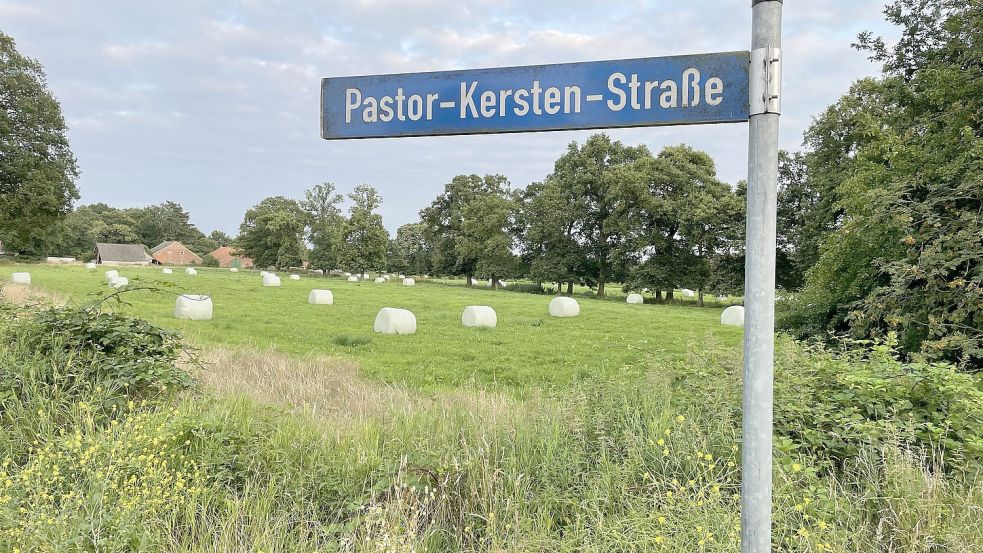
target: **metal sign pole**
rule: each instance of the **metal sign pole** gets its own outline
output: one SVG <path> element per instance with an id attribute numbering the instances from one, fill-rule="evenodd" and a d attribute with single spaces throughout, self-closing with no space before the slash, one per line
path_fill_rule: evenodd
<path id="1" fill-rule="evenodd" d="M 775 274 L 779 115 L 780 109 L 782 0 L 752 0 L 752 32 L 750 82 L 749 157 L 747 203 L 745 298 L 743 422 L 741 535 L 743 553 L 765 553 L 771 551 L 772 459 Z"/>

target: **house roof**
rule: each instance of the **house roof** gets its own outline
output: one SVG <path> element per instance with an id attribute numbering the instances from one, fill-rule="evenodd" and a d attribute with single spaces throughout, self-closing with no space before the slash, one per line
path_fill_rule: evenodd
<path id="1" fill-rule="evenodd" d="M 165 241 L 150 250 L 150 254 L 154 254 L 170 245 L 175 243 L 175 241 Z"/>
<path id="2" fill-rule="evenodd" d="M 125 244 L 97 243 L 96 246 L 99 258 L 103 261 L 136 262 L 147 262 L 151 261 L 151 257 L 147 254 L 143 245 L 139 244 Z"/>

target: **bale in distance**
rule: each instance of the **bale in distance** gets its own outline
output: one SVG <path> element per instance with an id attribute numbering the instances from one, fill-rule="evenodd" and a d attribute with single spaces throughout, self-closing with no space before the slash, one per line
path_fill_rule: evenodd
<path id="1" fill-rule="evenodd" d="M 466 327 L 485 328 L 495 328 L 497 325 L 497 314 L 493 308 L 489 306 L 467 306 L 462 313 L 462 325 Z"/>
<path id="2" fill-rule="evenodd" d="M 403 274 L 399 274 L 398 277 L 398 278 L 403 279 L 407 277 Z"/>
<path id="3" fill-rule="evenodd" d="M 118 289 L 128 285 L 128 278 L 124 277 L 117 276 L 111 278 L 109 282 L 109 286 L 115 289 Z"/>
<path id="4" fill-rule="evenodd" d="M 415 280 L 412 278 L 403 278 L 402 284 L 405 286 L 415 286 Z"/>
<path id="5" fill-rule="evenodd" d="M 692 290 L 688 289 L 683 289 L 682 288 L 681 293 L 684 297 L 694 297 L 696 293 Z"/>
<path id="6" fill-rule="evenodd" d="M 240 270 L 239 269 L 235 267 L 232 267 L 228 270 L 232 273 L 236 273 Z"/>
<path id="7" fill-rule="evenodd" d="M 175 318 L 179 319 L 194 320 L 211 320 L 213 313 L 213 305 L 210 296 L 205 295 L 183 294 L 176 298 L 174 314 Z"/>
<path id="8" fill-rule="evenodd" d="M 721 324 L 731 326 L 744 326 L 744 306 L 730 306 L 723 311 L 720 318 Z"/>
<path id="9" fill-rule="evenodd" d="M 348 282 L 358 282 L 358 277 L 356 276 L 349 276 L 347 279 Z"/>
<path id="10" fill-rule="evenodd" d="M 382 277 L 378 277 L 374 279 L 375 284 L 376 283 L 385 283 L 386 281 L 386 279 Z"/>
<path id="11" fill-rule="evenodd" d="M 579 315 L 580 309 L 578 302 L 573 298 L 562 296 L 557 296 L 552 299 L 549 305 L 549 314 L 554 317 L 574 317 Z"/>
<path id="12" fill-rule="evenodd" d="M 280 278 L 278 276 L 268 273 L 263 277 L 263 287 L 277 287 L 281 286 Z"/>
<path id="13" fill-rule="evenodd" d="M 415 315 L 410 311 L 405 309 L 391 308 L 387 307 L 381 309 L 376 316 L 374 323 L 374 330 L 376 333 L 389 334 L 415 334 L 417 325 Z"/>
<path id="14" fill-rule="evenodd" d="M 299 274 L 291 274 L 289 277 L 290 280 L 299 281 L 301 278 Z"/>
<path id="15" fill-rule="evenodd" d="M 172 274 L 173 272 L 171 268 L 163 268 L 162 270 L 162 274 Z"/>
<path id="16" fill-rule="evenodd" d="M 88 270 L 95 270 L 97 266 L 96 263 L 92 262 L 88 262 L 85 264 L 85 268 Z"/>
<path id="17" fill-rule="evenodd" d="M 118 271 L 116 270 L 108 270 L 104 272 L 105 279 L 108 281 L 112 279 L 114 277 L 118 277 L 119 275 Z"/>
<path id="18" fill-rule="evenodd" d="M 191 267 L 187 267 L 185 270 L 186 275 L 195 276 L 197 275 L 197 270 Z"/>
<path id="19" fill-rule="evenodd" d="M 349 272 L 345 272 L 344 271 L 343 276 L 347 277 L 351 277 L 353 275 Z"/>
<path id="20" fill-rule="evenodd" d="M 626 301 L 629 304 L 644 304 L 644 298 L 640 294 L 632 293 L 627 296 Z"/>
<path id="21" fill-rule="evenodd" d="M 13 284 L 30 285 L 31 283 L 31 276 L 29 272 L 16 272 L 11 275 Z"/>
<path id="22" fill-rule="evenodd" d="M 309 293 L 308 300 L 308 304 L 329 305 L 333 305 L 333 294 L 331 290 L 319 289 L 314 289 Z"/>

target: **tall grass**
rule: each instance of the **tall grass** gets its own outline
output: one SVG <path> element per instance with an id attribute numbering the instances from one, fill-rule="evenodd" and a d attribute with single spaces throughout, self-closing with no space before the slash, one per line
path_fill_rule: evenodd
<path id="1" fill-rule="evenodd" d="M 653 364 L 648 371 L 623 377 L 592 377 L 562 389 L 531 390 L 519 395 L 471 387 L 435 393 L 364 381 L 349 360 L 292 357 L 269 351 L 244 348 L 206 351 L 199 373 L 203 389 L 173 390 L 145 398 L 100 380 L 106 359 L 83 348 L 51 348 L 39 355 L 34 315 L 22 313 L 0 324 L 0 370 L 15 392 L 0 397 L 0 549 L 27 551 L 629 551 L 739 551 L 739 426 L 731 411 L 733 372 L 740 364 L 718 347 L 692 349 L 689 362 Z M 975 476 L 928 470 L 932 464 L 901 441 L 888 440 L 849 459 L 840 471 L 820 470 L 817 458 L 797 450 L 780 451 L 775 473 L 775 549 L 779 551 L 976 552 L 983 546 L 983 489 Z M 685 388 L 695 375 L 705 381 L 699 390 Z M 815 353 L 802 351 L 795 362 L 806 365 Z"/>

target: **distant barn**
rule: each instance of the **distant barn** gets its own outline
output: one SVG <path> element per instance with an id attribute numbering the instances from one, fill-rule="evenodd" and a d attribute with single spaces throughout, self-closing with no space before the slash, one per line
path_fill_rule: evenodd
<path id="1" fill-rule="evenodd" d="M 153 259 L 146 251 L 145 247 L 140 244 L 128 244 L 96 243 L 95 263 L 114 265 L 149 265 L 153 263 Z"/>
<path id="2" fill-rule="evenodd" d="M 209 254 L 218 261 L 220 267 L 227 268 L 250 268 L 254 267 L 254 263 L 252 259 L 247 257 L 235 255 L 233 249 L 228 246 L 222 246 Z"/>
<path id="3" fill-rule="evenodd" d="M 151 250 L 151 255 L 156 262 L 160 264 L 173 265 L 202 265 L 203 259 L 178 241 L 167 241 L 160 244 Z"/>

